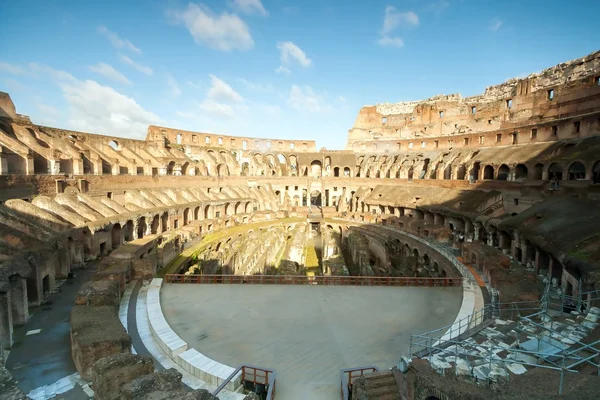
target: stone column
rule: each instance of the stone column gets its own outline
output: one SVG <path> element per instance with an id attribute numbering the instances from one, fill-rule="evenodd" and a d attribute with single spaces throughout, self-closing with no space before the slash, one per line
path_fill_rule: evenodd
<path id="1" fill-rule="evenodd" d="M 478 241 L 480 237 L 480 227 L 477 225 L 475 225 L 474 228 L 474 232 L 473 239 L 474 241 Z"/>
<path id="2" fill-rule="evenodd" d="M 138 232 L 139 225 L 139 221 L 137 220 L 135 220 L 133 224 L 133 236 L 134 240 L 139 239 Z"/>
<path id="3" fill-rule="evenodd" d="M 11 304 L 11 298 L 10 293 L 0 293 L 0 343 L 3 347 L 7 349 L 12 347 L 13 342 L 13 326 Z"/>
<path id="4" fill-rule="evenodd" d="M 11 305 L 13 321 L 14 325 L 23 325 L 27 322 L 29 317 L 28 312 L 28 302 L 26 284 L 26 279 L 18 277 L 11 279 L 11 289 L 10 293 L 11 297 Z"/>
<path id="5" fill-rule="evenodd" d="M 147 221 L 146 226 L 145 236 L 146 235 L 151 235 L 152 233 L 152 226 L 153 218 L 150 222 L 149 224 Z"/>

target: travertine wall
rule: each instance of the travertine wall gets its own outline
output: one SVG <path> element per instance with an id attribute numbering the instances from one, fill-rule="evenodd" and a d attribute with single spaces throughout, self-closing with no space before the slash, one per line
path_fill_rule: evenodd
<path id="1" fill-rule="evenodd" d="M 348 134 L 347 149 L 357 151 L 419 151 L 434 149 L 449 149 L 466 146 L 473 148 L 539 142 L 584 137 L 596 133 L 599 128 L 595 124 L 600 116 L 600 52 L 595 52 L 585 57 L 560 64 L 522 79 L 512 79 L 502 84 L 488 87 L 482 95 L 464 98 L 460 94 L 440 95 L 421 101 L 379 104 L 374 106 L 366 106 L 361 109 L 353 127 Z"/>

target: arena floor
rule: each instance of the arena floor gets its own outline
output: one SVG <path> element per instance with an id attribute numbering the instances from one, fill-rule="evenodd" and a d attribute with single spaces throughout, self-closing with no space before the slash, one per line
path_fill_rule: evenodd
<path id="1" fill-rule="evenodd" d="M 213 359 L 233 367 L 245 363 L 277 369 L 277 398 L 288 400 L 339 399 L 340 382 L 339 369 L 369 365 L 388 368 L 396 364 L 400 356 L 407 353 L 410 334 L 434 329 L 454 322 L 462 301 L 462 288 L 372 287 L 328 286 L 216 285 L 165 284 L 161 290 L 161 303 L 164 315 L 174 331 L 190 346 Z"/>

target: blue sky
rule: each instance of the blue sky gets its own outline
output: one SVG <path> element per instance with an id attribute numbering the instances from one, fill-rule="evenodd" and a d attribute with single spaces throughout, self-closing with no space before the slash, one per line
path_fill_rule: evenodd
<path id="1" fill-rule="evenodd" d="M 315 139 L 318 146 L 341 150 L 361 106 L 369 104 L 423 99 L 441 93 L 460 93 L 465 96 L 481 93 L 487 86 L 544 69 L 558 63 L 586 55 L 600 48 L 600 0 L 525 0 L 402 0 L 394 1 L 366 0 L 230 0 L 191 2 L 168 0 L 86 1 L 0 0 L 0 90 L 10 92 L 19 113 L 29 115 L 35 123 L 115 136 L 144 138 L 148 123 L 184 129 L 235 135 L 291 139 Z"/>

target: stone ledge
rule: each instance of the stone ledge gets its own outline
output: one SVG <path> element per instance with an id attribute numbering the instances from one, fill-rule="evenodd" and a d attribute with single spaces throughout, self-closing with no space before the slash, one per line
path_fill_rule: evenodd
<path id="1" fill-rule="evenodd" d="M 147 292 L 147 312 L 152 334 L 161 348 L 175 363 L 194 376 L 207 383 L 217 386 L 221 385 L 236 369 L 211 359 L 194 349 L 188 349 L 188 345 L 173 331 L 163 315 L 160 303 L 160 289 L 164 280 L 160 278 L 156 278 L 152 280 Z M 241 384 L 241 371 L 232 381 L 227 384 L 226 389 L 234 392 Z"/>
<path id="2" fill-rule="evenodd" d="M 147 311 L 152 333 L 161 348 L 170 358 L 175 359 L 181 353 L 187 350 L 187 343 L 182 340 L 171 328 L 163 315 L 160 303 L 160 289 L 163 280 L 159 278 L 154 278 L 151 283 L 147 293 Z"/>

